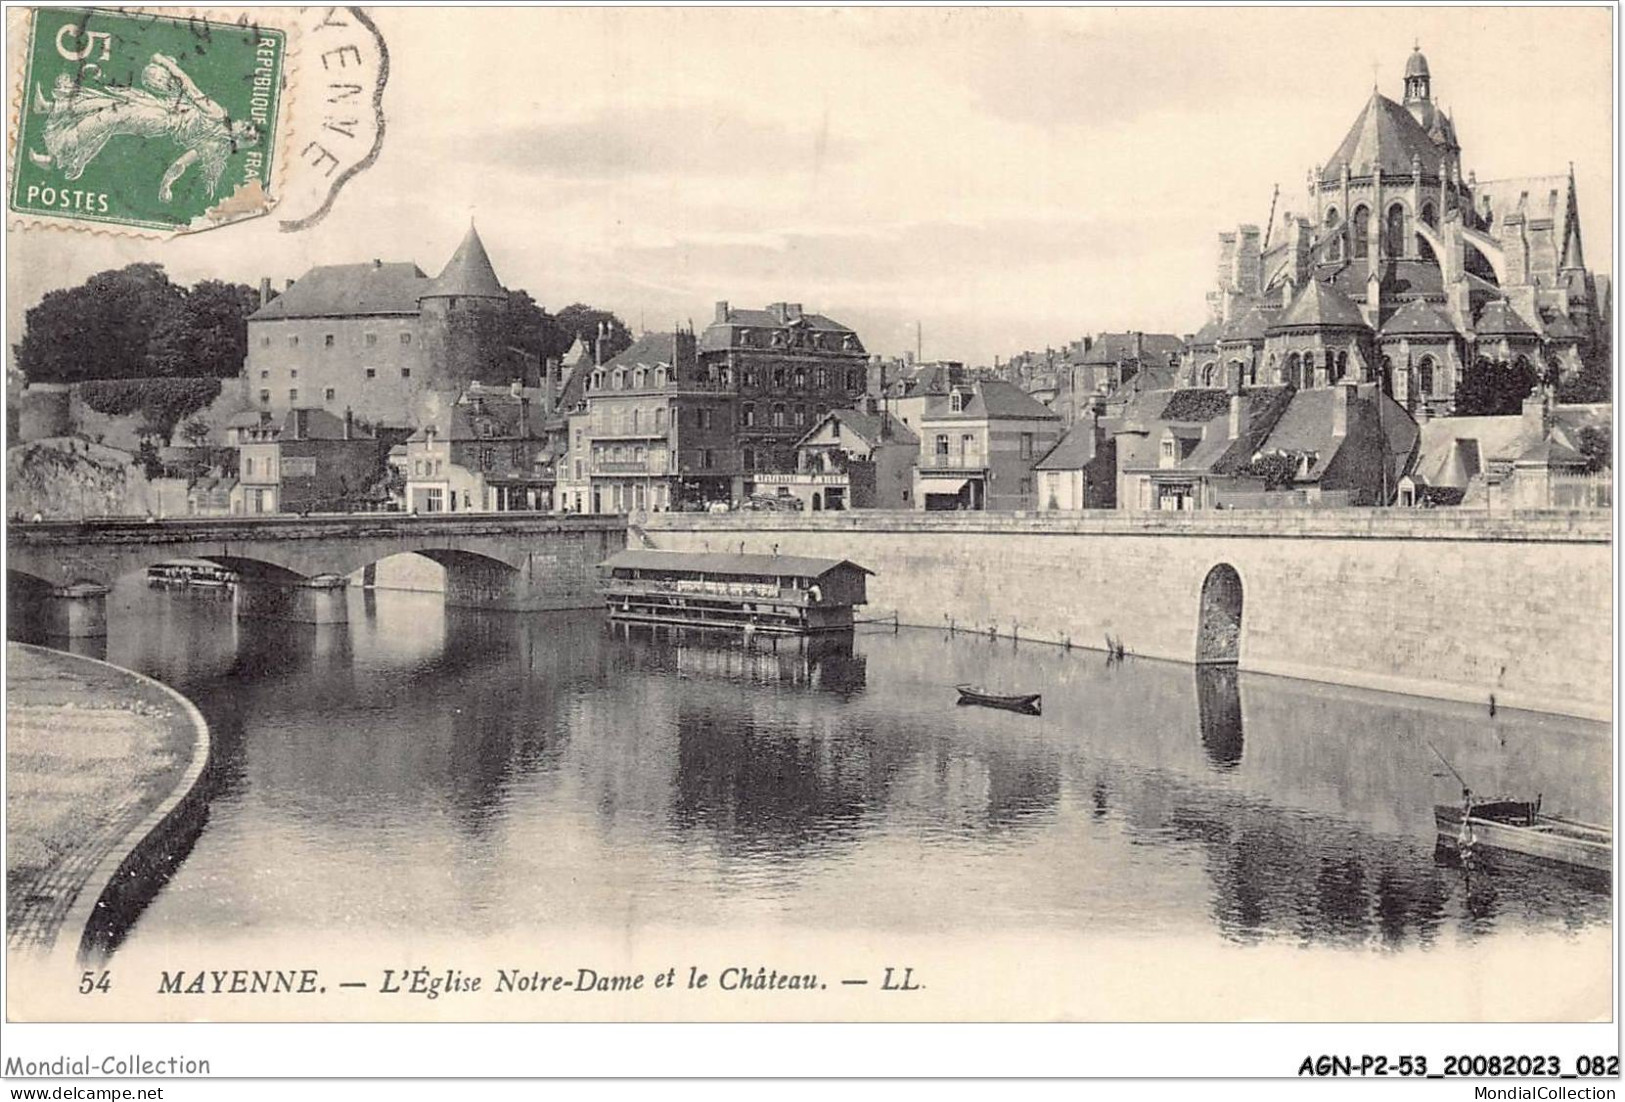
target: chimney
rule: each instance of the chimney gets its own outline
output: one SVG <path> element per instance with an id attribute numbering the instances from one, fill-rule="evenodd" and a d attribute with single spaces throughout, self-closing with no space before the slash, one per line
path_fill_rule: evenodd
<path id="1" fill-rule="evenodd" d="M 354 424 L 353 411 L 351 407 L 347 406 L 345 410 L 344 416 L 343 439 L 347 441 L 353 439 Z"/>
<path id="2" fill-rule="evenodd" d="M 607 344 L 607 324 L 601 321 L 598 325 L 597 335 L 594 344 L 594 366 L 601 366 L 605 361 L 605 352 Z"/>
<path id="3" fill-rule="evenodd" d="M 521 439 L 529 439 L 531 435 L 530 426 L 530 401 L 528 397 L 521 394 L 519 398 L 520 410 L 520 416 L 517 434 Z"/>
<path id="4" fill-rule="evenodd" d="M 544 416 L 550 416 L 556 412 L 557 399 L 556 378 L 556 373 L 559 367 L 559 359 L 550 357 L 545 361 L 544 368 L 543 388 Z"/>
<path id="5" fill-rule="evenodd" d="M 1339 384 L 1330 388 L 1332 392 L 1332 435 L 1337 438 L 1345 437 L 1348 433 L 1349 411 L 1349 404 L 1352 390 L 1352 386 Z"/>
<path id="6" fill-rule="evenodd" d="M 802 317 L 803 311 L 802 304 L 798 303 L 788 303 L 785 306 L 787 320 L 798 320 Z"/>
<path id="7" fill-rule="evenodd" d="M 272 290 L 272 279 L 268 276 L 263 276 L 260 281 L 260 307 L 267 305 L 271 300 Z"/>
<path id="8" fill-rule="evenodd" d="M 1522 408 L 1523 427 L 1525 434 L 1534 440 L 1545 440 L 1549 434 L 1552 421 L 1554 394 L 1551 388 L 1539 386 L 1523 401 Z"/>
<path id="9" fill-rule="evenodd" d="M 1229 401 L 1229 414 L 1228 435 L 1232 440 L 1238 439 L 1247 431 L 1248 423 L 1247 398 L 1238 392 L 1232 392 Z"/>
<path id="10" fill-rule="evenodd" d="M 382 261 L 378 258 L 374 258 L 372 261 L 372 267 L 375 271 L 381 269 L 382 265 Z"/>
<path id="11" fill-rule="evenodd" d="M 291 290 L 296 281 L 290 278 L 285 280 L 285 284 L 284 293 Z"/>
<path id="12" fill-rule="evenodd" d="M 1132 333 L 1133 341 L 1133 351 L 1134 359 L 1138 362 L 1143 360 L 1143 347 L 1144 343 L 1143 339 L 1144 335 L 1142 331 L 1135 331 Z"/>
<path id="13" fill-rule="evenodd" d="M 717 324 L 723 324 L 728 321 L 729 307 L 729 303 L 725 300 L 718 300 L 715 304 L 715 313 L 714 322 Z"/>

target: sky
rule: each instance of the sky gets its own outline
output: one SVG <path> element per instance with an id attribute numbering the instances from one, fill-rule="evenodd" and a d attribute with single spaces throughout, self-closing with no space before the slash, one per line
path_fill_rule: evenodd
<path id="1" fill-rule="evenodd" d="M 707 324 L 717 299 L 752 308 L 789 300 L 853 326 L 871 352 L 899 355 L 920 337 L 924 356 L 984 363 L 1104 330 L 1193 331 L 1203 322 L 1222 229 L 1267 220 L 1273 186 L 1280 185 L 1279 211 L 1306 209 L 1305 174 L 1331 156 L 1373 89 L 1400 100 L 1403 65 L 1417 41 L 1430 62 L 1435 100 L 1453 111 L 1466 168 L 1483 180 L 1564 172 L 1574 162 L 1589 266 L 1612 271 L 1612 31 L 1608 8 L 1320 9 L 483 9 L 374 9 L 391 56 L 386 143 L 376 164 L 350 182 L 325 220 L 305 232 L 283 235 L 270 218 L 160 243 L 73 232 L 9 231 L 7 341 L 44 291 L 135 260 L 161 260 L 176 280 L 296 278 L 314 264 L 407 259 L 436 274 L 474 218 L 502 281 L 555 310 L 578 300 L 614 310 L 635 329 Z"/>

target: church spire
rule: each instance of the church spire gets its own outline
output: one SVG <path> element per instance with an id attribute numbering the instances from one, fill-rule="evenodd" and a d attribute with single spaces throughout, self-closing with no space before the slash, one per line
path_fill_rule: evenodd
<path id="1" fill-rule="evenodd" d="M 1429 102 L 1431 98 L 1430 75 L 1427 60 L 1420 50 L 1418 41 L 1406 63 L 1404 78 L 1404 105 Z"/>
<path id="2" fill-rule="evenodd" d="M 1565 271 L 1585 269 L 1577 210 L 1577 201 L 1573 165 L 1571 161 L 1569 168 L 1569 181 L 1566 216 L 1564 220 L 1567 227 L 1567 236 L 1561 270 Z"/>

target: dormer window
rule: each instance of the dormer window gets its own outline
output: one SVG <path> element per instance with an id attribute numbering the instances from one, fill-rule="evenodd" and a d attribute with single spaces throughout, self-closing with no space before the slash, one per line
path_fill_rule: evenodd
<path id="1" fill-rule="evenodd" d="M 654 372 L 654 386 L 663 388 L 666 384 L 667 374 L 665 366 L 658 366 Z"/>
<path id="2" fill-rule="evenodd" d="M 633 386 L 638 389 L 644 388 L 646 384 L 646 369 L 640 368 L 635 371 L 633 381 Z"/>
<path id="3" fill-rule="evenodd" d="M 963 397 L 960 392 L 956 391 L 950 395 L 950 408 L 952 413 L 959 413 L 963 412 Z"/>

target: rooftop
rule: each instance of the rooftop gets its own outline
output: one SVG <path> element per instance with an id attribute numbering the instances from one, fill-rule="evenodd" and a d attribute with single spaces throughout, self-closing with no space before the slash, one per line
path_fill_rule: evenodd
<path id="1" fill-rule="evenodd" d="M 616 553 L 599 565 L 601 570 L 630 569 L 730 576 L 819 578 L 839 568 L 850 568 L 868 574 L 873 572 L 850 561 L 783 555 L 705 553 L 636 549 L 630 549 Z"/>

